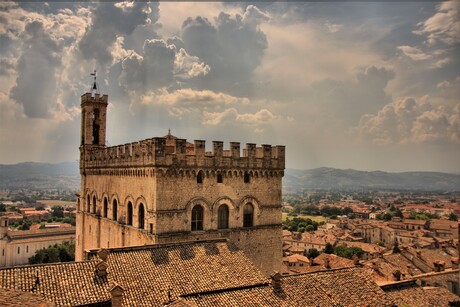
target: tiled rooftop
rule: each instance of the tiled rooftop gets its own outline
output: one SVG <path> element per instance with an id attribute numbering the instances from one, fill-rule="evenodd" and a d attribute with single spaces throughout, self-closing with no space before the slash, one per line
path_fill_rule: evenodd
<path id="1" fill-rule="evenodd" d="M 225 241 L 208 241 L 169 245 L 153 245 L 149 247 L 115 249 L 111 250 L 107 259 L 109 276 L 125 289 L 123 305 L 130 306 L 146 306 L 159 305 L 168 300 L 168 291 L 173 299 L 183 295 L 225 289 L 251 286 L 261 284 L 266 284 L 270 281 L 256 268 L 243 252 Z"/>
<path id="2" fill-rule="evenodd" d="M 39 265 L 0 269 L 0 288 L 11 289 L 38 294 L 50 301 L 54 302 L 56 306 L 72 306 L 102 302 L 110 300 L 110 283 L 106 277 L 99 277 L 95 272 L 96 261 L 88 261 L 86 262 L 63 263 L 55 264 Z"/>
<path id="3" fill-rule="evenodd" d="M 454 294 L 445 288 L 437 287 L 420 287 L 412 283 L 411 285 L 394 289 L 385 290 L 389 298 L 395 302 L 399 306 L 407 306 L 428 307 L 435 306 L 439 307 L 444 306 L 452 306 L 450 303 L 456 303 L 454 306 L 458 306 L 460 303 L 460 297 Z"/>
<path id="4" fill-rule="evenodd" d="M 388 300 L 385 294 L 372 280 L 371 274 L 368 270 L 361 268 L 347 268 L 337 270 L 295 275 L 281 278 L 280 283 L 280 291 L 274 291 L 273 287 L 269 286 L 259 286 L 231 291 L 212 293 L 205 293 L 198 296 L 190 296 L 184 297 L 200 306 L 315 306 L 392 306 L 392 302 Z"/>

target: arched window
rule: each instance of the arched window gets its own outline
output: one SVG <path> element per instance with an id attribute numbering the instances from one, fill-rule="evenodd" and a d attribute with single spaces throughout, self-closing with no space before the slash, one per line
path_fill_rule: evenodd
<path id="1" fill-rule="evenodd" d="M 90 210 L 90 197 L 91 196 L 87 195 L 86 209 L 88 210 L 86 210 L 89 214 Z"/>
<path id="2" fill-rule="evenodd" d="M 254 208 L 252 204 L 248 203 L 244 206 L 243 213 L 243 227 L 251 227 L 253 226 Z"/>
<path id="3" fill-rule="evenodd" d="M 139 205 L 138 220 L 138 228 L 143 229 L 144 229 L 144 224 L 145 216 L 144 209 L 144 205 L 142 203 Z"/>
<path id="4" fill-rule="evenodd" d="M 197 175 L 197 182 L 198 184 L 202 184 L 203 182 L 203 172 L 200 170 Z"/>
<path id="5" fill-rule="evenodd" d="M 244 183 L 250 183 L 250 177 L 249 173 L 245 173 L 244 176 Z"/>
<path id="6" fill-rule="evenodd" d="M 220 206 L 218 210 L 218 229 L 225 229 L 229 228 L 228 217 L 229 219 L 229 210 L 227 205 L 224 204 Z"/>
<path id="7" fill-rule="evenodd" d="M 217 176 L 217 183 L 223 183 L 223 177 L 221 173 L 218 173 Z"/>
<path id="8" fill-rule="evenodd" d="M 133 223 L 133 207 L 131 202 L 128 202 L 127 211 L 127 223 L 128 225 L 132 225 Z"/>
<path id="9" fill-rule="evenodd" d="M 114 221 L 117 221 L 117 200 L 115 199 L 113 200 L 112 213 L 112 217 Z"/>
<path id="10" fill-rule="evenodd" d="M 99 109 L 94 109 L 93 116 L 93 127 L 92 144 L 99 144 L 99 131 L 100 127 L 99 118 Z"/>
<path id="11" fill-rule="evenodd" d="M 93 196 L 92 212 L 94 215 L 96 212 L 96 196 Z"/>
<path id="12" fill-rule="evenodd" d="M 191 229 L 193 231 L 203 230 L 203 207 L 200 205 L 195 205 L 192 210 Z"/>
<path id="13" fill-rule="evenodd" d="M 103 213 L 103 217 L 106 218 L 107 218 L 108 207 L 108 203 L 107 198 L 104 198 Z"/>

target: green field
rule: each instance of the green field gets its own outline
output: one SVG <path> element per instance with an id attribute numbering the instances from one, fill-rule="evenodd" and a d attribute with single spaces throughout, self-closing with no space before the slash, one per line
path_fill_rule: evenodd
<path id="1" fill-rule="evenodd" d="M 306 219 L 308 218 L 312 220 L 317 222 L 326 221 L 326 218 L 322 216 L 315 216 L 303 215 L 299 215 L 296 217 Z M 287 213 L 282 213 L 282 220 L 285 221 L 288 216 Z M 291 216 L 288 218 L 292 219 L 295 217 Z"/>

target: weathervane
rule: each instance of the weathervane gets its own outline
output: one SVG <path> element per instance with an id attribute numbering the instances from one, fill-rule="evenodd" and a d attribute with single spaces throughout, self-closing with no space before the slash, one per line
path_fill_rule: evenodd
<path id="1" fill-rule="evenodd" d="M 90 75 L 94 77 L 93 84 L 92 84 L 90 92 L 91 92 L 92 96 L 94 96 L 94 94 L 99 94 L 99 88 L 97 84 L 96 77 L 96 70 L 94 70 L 94 72 L 90 74 Z"/>

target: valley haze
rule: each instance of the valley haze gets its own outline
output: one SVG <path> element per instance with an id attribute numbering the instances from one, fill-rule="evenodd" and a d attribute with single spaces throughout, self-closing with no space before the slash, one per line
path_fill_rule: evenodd
<path id="1" fill-rule="evenodd" d="M 283 193 L 298 192 L 309 190 L 359 191 L 381 190 L 432 191 L 451 192 L 460 191 L 460 174 L 433 172 L 404 172 L 394 173 L 379 171 L 362 171 L 350 169 L 341 169 L 323 167 L 313 169 L 303 170 L 287 168 L 283 180 Z M 16 164 L 0 164 L 0 189 L 39 188 L 65 188 L 77 191 L 80 189 L 80 181 L 79 166 L 77 162 L 66 162 L 54 164 L 48 163 L 25 162 Z"/>

